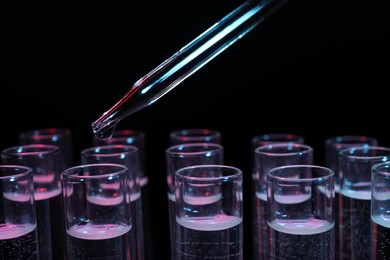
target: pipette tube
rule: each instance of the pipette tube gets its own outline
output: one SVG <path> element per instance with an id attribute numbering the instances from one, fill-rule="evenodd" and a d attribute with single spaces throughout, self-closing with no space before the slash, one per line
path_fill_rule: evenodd
<path id="1" fill-rule="evenodd" d="M 152 104 L 173 89 L 183 81 L 201 68 L 214 58 L 240 39 L 282 6 L 289 0 L 248 0 L 235 9 L 170 57 L 136 82 L 125 94 L 121 99 L 95 121 L 91 124 L 93 132 L 96 136 L 102 139 L 109 138 L 114 131 L 119 121 Z"/>

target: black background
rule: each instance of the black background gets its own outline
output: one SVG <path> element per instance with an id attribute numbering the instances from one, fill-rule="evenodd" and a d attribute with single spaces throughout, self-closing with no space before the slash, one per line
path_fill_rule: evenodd
<path id="1" fill-rule="evenodd" d="M 365 135 L 377 137 L 381 146 L 390 146 L 388 123 L 389 107 L 387 97 L 389 86 L 389 17 L 385 1 L 327 1 L 293 0 L 154 104 L 120 121 L 117 127 L 142 130 L 146 135 L 147 172 L 150 179 L 154 252 L 157 259 L 167 259 L 169 254 L 164 150 L 167 148 L 169 131 L 186 128 L 207 128 L 219 130 L 222 134 L 227 164 L 239 167 L 244 171 L 245 187 L 250 188 L 250 139 L 257 134 L 284 132 L 299 134 L 314 148 L 316 163 L 322 164 L 324 139 L 337 135 Z M 131 85 L 243 2 L 236 0 L 224 1 L 220 0 L 187 2 L 174 1 L 37 1 L 8 3 L 1 8 L 1 86 L 0 149 L 16 145 L 20 131 L 50 127 L 61 127 L 72 129 L 76 158 L 81 149 L 91 146 L 92 135 L 90 124 L 124 95 Z M 250 218 L 245 228 L 245 254 L 250 255 Z M 244 199 L 250 202 L 250 193 L 246 192 Z"/>

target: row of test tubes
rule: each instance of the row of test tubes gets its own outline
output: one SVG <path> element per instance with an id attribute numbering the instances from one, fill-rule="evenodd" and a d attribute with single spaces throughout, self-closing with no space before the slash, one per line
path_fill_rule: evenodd
<path id="1" fill-rule="evenodd" d="M 81 151 L 80 155 L 81 165 L 74 165 L 71 131 L 67 129 L 50 128 L 24 132 L 20 134 L 20 144 L 3 150 L 1 154 L 0 177 L 2 193 L 0 208 L 0 259 L 86 259 L 102 258 L 119 259 L 157 259 L 152 249 L 153 240 L 151 236 L 148 186 L 149 180 L 145 173 L 145 133 L 135 130 L 117 130 L 112 137 L 104 141 L 94 137 L 92 146 Z M 324 165 L 315 165 L 313 158 L 314 149 L 306 144 L 302 136 L 291 134 L 266 134 L 252 137 L 252 161 L 251 176 L 252 208 L 251 225 L 252 259 L 339 259 L 385 259 L 389 256 L 390 244 L 387 231 L 390 227 L 389 207 L 390 195 L 390 148 L 379 146 L 376 138 L 364 136 L 340 136 L 328 138 L 325 142 L 325 156 Z M 170 233 L 171 259 L 244 259 L 243 204 L 243 173 L 241 169 L 225 164 L 221 132 L 208 129 L 185 129 L 172 132 L 169 136 L 169 146 L 165 151 L 167 178 L 167 197 Z"/>
<path id="2" fill-rule="evenodd" d="M 4 219 L 4 227 L 0 228 L 0 233 L 7 231 L 0 241 L 0 259 L 146 259 L 152 259 L 153 252 L 144 248 L 150 248 L 151 240 L 148 232 L 149 225 L 144 219 L 149 220 L 148 205 L 142 205 L 147 198 L 146 191 L 148 180 L 143 171 L 142 164 L 143 156 L 138 147 L 143 148 L 144 134 L 139 131 L 122 131 L 123 136 L 117 136 L 102 143 L 100 139 L 94 138 L 92 146 L 81 151 L 80 156 L 80 165 L 74 165 L 72 132 L 68 129 L 50 128 L 23 132 L 19 136 L 19 145 L 4 149 L 1 153 L 0 177 L 9 192 L 8 196 L 2 200 L 1 215 Z M 12 208 L 30 208 L 29 211 L 8 210 Z"/>

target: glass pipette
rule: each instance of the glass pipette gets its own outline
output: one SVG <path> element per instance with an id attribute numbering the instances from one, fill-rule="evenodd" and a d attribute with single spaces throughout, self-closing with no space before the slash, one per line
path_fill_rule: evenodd
<path id="1" fill-rule="evenodd" d="M 128 116 L 152 104 L 198 70 L 215 57 L 241 38 L 287 2 L 289 0 L 248 0 L 235 9 L 169 58 L 140 79 L 133 85 L 117 103 L 104 113 L 95 121 L 91 125 L 94 133 L 98 138 L 105 139 L 111 137 L 119 121 Z"/>

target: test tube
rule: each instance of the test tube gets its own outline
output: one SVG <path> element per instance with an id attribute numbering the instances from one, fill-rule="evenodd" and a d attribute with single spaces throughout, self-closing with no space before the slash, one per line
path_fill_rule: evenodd
<path id="1" fill-rule="evenodd" d="M 10 164 L 23 165 L 33 168 L 34 194 L 36 209 L 39 244 L 39 251 L 41 259 L 66 259 L 65 221 L 64 218 L 61 178 L 61 160 L 59 147 L 55 145 L 43 144 L 30 144 L 26 145 L 15 146 L 4 149 L 1 153 L 1 159 L 3 164 Z"/>
<path id="2" fill-rule="evenodd" d="M 132 232 L 134 232 L 134 248 L 132 248 L 133 254 L 135 260 L 141 260 L 145 259 L 145 248 L 149 249 L 149 247 L 145 247 L 143 216 L 144 215 L 142 201 L 142 195 L 140 189 L 140 161 L 138 148 L 132 145 L 112 144 L 108 145 L 96 146 L 87 148 L 81 151 L 81 164 L 106 163 L 115 163 L 125 165 L 128 169 L 130 189 L 130 204 L 132 212 Z"/>
<path id="3" fill-rule="evenodd" d="M 176 198 L 176 260 L 197 259 L 234 259 L 238 260 L 243 259 L 243 212 L 242 181 L 242 171 L 235 167 L 224 165 L 196 165 L 178 169 L 175 174 Z"/>
<path id="4" fill-rule="evenodd" d="M 280 259 L 304 259 L 331 260 L 335 259 L 334 234 L 334 172 L 330 169 L 325 167 L 313 165 L 288 165 L 273 168 L 267 172 L 267 208 L 268 224 L 270 228 L 269 237 L 269 259 L 273 260 Z"/>
<path id="5" fill-rule="evenodd" d="M 136 259 L 135 252 L 131 250 L 132 246 L 135 242 L 132 230 L 132 216 L 131 214 L 129 177 L 127 167 L 121 164 L 103 163 L 97 164 L 88 164 L 75 166 L 67 169 L 62 173 L 63 181 L 64 205 L 66 217 L 66 224 L 68 251 L 68 260 L 91 259 Z"/>
<path id="6" fill-rule="evenodd" d="M 36 210 L 35 206 L 33 182 L 33 171 L 30 167 L 19 165 L 0 165 L 0 259 L 24 259 L 39 260 L 39 250 L 37 228 Z"/>

